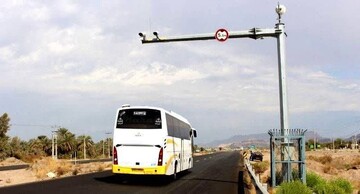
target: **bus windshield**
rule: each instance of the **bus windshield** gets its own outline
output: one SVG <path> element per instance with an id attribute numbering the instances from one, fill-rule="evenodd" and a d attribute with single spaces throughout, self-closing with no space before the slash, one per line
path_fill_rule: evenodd
<path id="1" fill-rule="evenodd" d="M 162 125 L 161 116 L 160 110 L 146 109 L 126 109 L 124 110 L 120 110 L 118 114 L 116 126 L 116 128 L 137 129 L 161 129 Z"/>

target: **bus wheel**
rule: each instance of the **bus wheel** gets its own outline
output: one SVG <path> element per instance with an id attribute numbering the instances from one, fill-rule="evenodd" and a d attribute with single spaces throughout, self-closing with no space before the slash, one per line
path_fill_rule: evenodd
<path id="1" fill-rule="evenodd" d="M 175 181 L 177 178 L 177 163 L 175 163 L 174 171 L 173 178 Z"/>

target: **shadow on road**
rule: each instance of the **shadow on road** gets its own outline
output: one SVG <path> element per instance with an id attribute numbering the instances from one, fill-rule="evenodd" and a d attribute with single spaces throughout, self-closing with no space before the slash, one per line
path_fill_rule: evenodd
<path id="1" fill-rule="evenodd" d="M 98 181 L 110 184 L 126 185 L 145 186 L 154 186 L 154 187 L 167 185 L 175 181 L 178 181 L 173 179 L 173 176 L 167 176 L 147 175 L 113 175 L 104 177 L 99 177 L 93 178 L 97 181 Z M 182 172 L 177 174 L 177 179 L 182 179 L 182 177 L 186 176 L 190 172 Z"/>
<path id="2" fill-rule="evenodd" d="M 235 181 L 221 180 L 212 179 L 202 178 L 188 178 L 190 179 L 186 178 L 184 178 L 180 180 L 188 180 L 203 181 L 210 181 L 215 182 L 230 183 L 237 184 L 239 183 Z"/>

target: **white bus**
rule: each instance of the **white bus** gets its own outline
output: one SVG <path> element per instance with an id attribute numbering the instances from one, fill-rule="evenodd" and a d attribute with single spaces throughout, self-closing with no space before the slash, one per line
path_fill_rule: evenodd
<path id="1" fill-rule="evenodd" d="M 150 175 L 172 175 L 175 179 L 177 173 L 189 169 L 193 167 L 193 138 L 196 137 L 196 130 L 192 128 L 189 122 L 181 116 L 171 111 L 168 111 L 161 108 L 142 106 L 130 107 L 130 105 L 123 105 L 117 112 L 113 135 L 113 163 L 112 172 L 119 174 Z"/>

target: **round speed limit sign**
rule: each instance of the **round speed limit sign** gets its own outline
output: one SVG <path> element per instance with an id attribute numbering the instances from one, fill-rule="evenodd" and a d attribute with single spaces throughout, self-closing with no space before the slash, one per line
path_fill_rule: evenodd
<path id="1" fill-rule="evenodd" d="M 215 37 L 218 41 L 223 42 L 227 40 L 229 36 L 229 34 L 227 30 L 223 29 L 220 29 L 216 31 L 215 36 Z"/>

